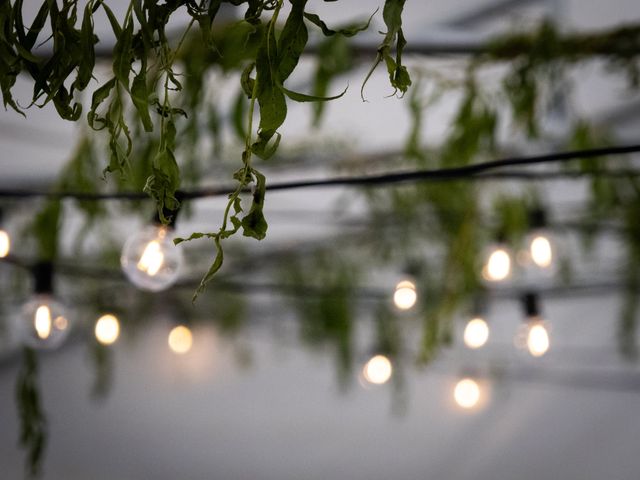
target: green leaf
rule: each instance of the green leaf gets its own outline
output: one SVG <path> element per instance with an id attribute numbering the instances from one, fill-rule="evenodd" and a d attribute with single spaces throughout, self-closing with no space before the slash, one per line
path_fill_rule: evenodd
<path id="1" fill-rule="evenodd" d="M 101 6 L 103 7 L 110 23 L 116 39 L 120 38 L 122 31 L 122 29 L 119 24 L 116 17 L 106 3 L 101 2 Z"/>
<path id="2" fill-rule="evenodd" d="M 115 76 L 118 80 L 125 88 L 129 89 L 129 77 L 134 56 L 132 48 L 133 44 L 133 20 L 130 18 L 118 38 L 113 51 L 113 71 Z"/>
<path id="3" fill-rule="evenodd" d="M 378 52 L 374 63 L 368 72 L 361 87 L 361 97 L 364 102 L 364 89 L 372 74 L 381 62 L 385 61 L 388 71 L 391 85 L 394 87 L 394 94 L 399 90 L 404 94 L 411 84 L 409 73 L 402 64 L 402 52 L 406 44 L 402 29 L 402 13 L 404 6 L 406 0 L 385 0 L 385 4 L 383 10 L 383 17 L 387 30 L 384 39 L 378 48 Z M 389 54 L 394 43 L 396 43 L 396 57 L 395 59 Z"/>
<path id="4" fill-rule="evenodd" d="M 150 116 L 149 109 L 149 96 L 146 79 L 146 70 L 141 70 L 134 78 L 131 87 L 131 99 L 140 117 L 140 119 L 146 132 L 150 132 L 153 131 L 153 123 Z"/>
<path id="5" fill-rule="evenodd" d="M 366 23 L 359 25 L 351 25 L 340 29 L 334 30 L 330 29 L 320 18 L 317 14 L 304 12 L 304 17 L 312 23 L 319 27 L 322 31 L 324 35 L 328 37 L 336 35 L 341 35 L 345 37 L 350 37 L 354 36 L 358 33 L 368 29 L 372 19 L 378 11 L 377 8 L 369 18 Z"/>
<path id="6" fill-rule="evenodd" d="M 91 7 L 91 3 L 88 3 L 85 8 L 80 35 L 80 48 L 81 52 L 77 78 L 74 83 L 74 87 L 80 90 L 84 90 L 90 82 L 95 65 L 95 56 L 94 45 L 97 39 L 94 35 L 94 31 Z"/>
<path id="7" fill-rule="evenodd" d="M 244 68 L 241 75 L 241 86 L 243 91 L 248 98 L 252 98 L 255 82 L 255 80 L 250 76 L 255 66 L 255 63 L 251 63 Z"/>
<path id="8" fill-rule="evenodd" d="M 290 98 L 295 101 L 300 102 L 322 102 L 334 100 L 339 98 L 343 96 L 346 92 L 348 88 L 347 86 L 340 94 L 334 96 L 328 97 L 320 97 L 312 95 L 304 94 L 292 91 L 287 89 L 283 86 L 280 86 L 283 92 Z"/>
<path id="9" fill-rule="evenodd" d="M 247 215 L 243 218 L 241 223 L 243 230 L 243 235 L 261 240 L 265 238 L 268 226 L 263 214 L 264 201 L 266 190 L 266 180 L 263 174 L 253 168 L 252 172 L 256 179 L 256 187 L 253 196 L 251 207 Z"/>
<path id="10" fill-rule="evenodd" d="M 279 81 L 283 83 L 291 74 L 295 68 L 304 49 L 308 40 L 308 32 L 304 20 L 304 9 L 308 0 L 291 0 L 292 6 L 291 11 L 286 21 L 279 38 L 278 43 L 277 77 Z"/>
<path id="11" fill-rule="evenodd" d="M 194 303 L 199 294 L 203 292 L 209 282 L 215 275 L 221 267 L 223 263 L 224 256 L 219 235 L 214 237 L 214 242 L 217 252 L 214 261 L 207 272 L 201 280 L 199 285 L 192 298 L 192 300 Z"/>

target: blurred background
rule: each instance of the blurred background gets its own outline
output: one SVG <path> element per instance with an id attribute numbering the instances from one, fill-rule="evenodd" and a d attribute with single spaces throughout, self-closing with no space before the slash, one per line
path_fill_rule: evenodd
<path id="1" fill-rule="evenodd" d="M 122 244 L 149 225 L 155 209 L 149 201 L 59 202 L 3 195 L 2 229 L 11 235 L 11 254 L 0 265 L 0 465 L 5 479 L 24 477 L 25 451 L 19 447 L 20 427 L 16 382 L 28 362 L 23 355 L 25 305 L 33 295 L 34 280 L 28 272 L 47 238 L 56 237 L 55 292 L 73 329 L 62 344 L 38 352 L 37 391 L 48 421 L 43 479 L 389 479 L 636 479 L 640 470 L 635 441 L 640 424 L 640 368 L 636 359 L 636 307 L 640 283 L 639 195 L 632 172 L 622 178 L 608 172 L 611 166 L 633 170 L 635 157 L 609 157 L 596 164 L 580 162 L 582 176 L 562 177 L 563 166 L 527 168 L 532 177 L 357 187 L 306 188 L 267 192 L 264 212 L 270 227 L 265 240 L 230 239 L 222 271 L 192 305 L 191 297 L 215 255 L 213 244 L 202 239 L 179 246 L 185 258 L 175 285 L 161 292 L 139 291 L 120 272 Z M 302 91 L 318 88 L 319 66 L 333 57 L 350 63 L 327 86 L 332 95 L 349 86 L 344 98 L 326 104 L 318 122 L 313 105 L 290 103 L 280 151 L 274 159 L 256 163 L 270 183 L 460 165 L 503 157 L 638 142 L 640 95 L 625 67 L 615 69 L 605 56 L 560 60 L 539 74 L 534 90 L 535 132 L 499 87 L 526 61 L 520 57 L 481 64 L 473 74 L 473 96 L 467 74 L 473 55 L 492 39 L 549 25 L 560 35 L 605 32 L 640 23 L 640 4 L 632 0 L 437 0 L 407 1 L 403 26 L 408 45 L 405 57 L 414 85 L 403 98 L 394 97 L 383 65 L 359 94 L 384 28 L 379 11 L 368 30 L 351 41 L 352 52 L 343 58 L 337 43 L 326 57 L 305 56 L 289 84 Z M 10 110 L 0 112 L 0 190 L 140 191 L 142 186 L 100 176 L 107 162 L 99 135 L 87 132 L 86 121 L 65 122 L 49 107 L 29 109 L 25 118 Z M 229 186 L 243 150 L 231 124 L 238 96 L 238 73 L 221 67 L 205 74 L 192 124 L 181 134 L 197 147 L 181 153 L 184 188 Z M 176 236 L 218 229 L 226 202 L 225 196 L 187 201 L 176 222 Z M 379 0 L 309 3 L 330 26 L 366 20 L 381 4 Z M 28 105 L 33 84 L 19 77 L 15 95 L 21 105 Z M 106 16 L 95 28 L 107 51 L 114 40 Z M 99 59 L 96 87 L 108 77 L 110 59 Z M 227 8 L 220 17 L 231 22 L 243 13 Z M 169 25 L 177 30 L 188 22 L 186 11 Z M 184 55 L 186 77 L 198 61 Z M 88 164 L 86 178 L 79 173 L 77 160 Z M 121 19 L 125 6 L 113 10 Z M 323 45 L 317 34 L 310 43 Z"/>

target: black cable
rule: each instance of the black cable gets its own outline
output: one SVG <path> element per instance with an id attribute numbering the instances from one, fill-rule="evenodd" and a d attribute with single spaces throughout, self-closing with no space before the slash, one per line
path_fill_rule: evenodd
<path id="1" fill-rule="evenodd" d="M 624 155 L 640 152 L 640 144 L 558 152 L 540 155 L 511 157 L 464 166 L 438 169 L 414 170 L 373 175 L 345 176 L 322 179 L 276 182 L 267 185 L 267 190 L 272 191 L 290 190 L 302 188 L 341 186 L 376 186 L 419 181 L 435 181 L 507 179 L 525 179 L 542 180 L 546 178 L 575 178 L 587 175 L 605 176 L 609 173 L 616 177 L 638 176 L 640 172 L 633 170 L 614 171 L 610 172 L 598 170 L 545 172 L 491 172 L 508 166 L 527 166 L 551 163 L 562 163 L 580 159 L 591 159 L 611 155 Z M 1 189 L 0 198 L 29 198 L 42 197 L 54 199 L 71 198 L 82 201 L 119 200 L 137 200 L 150 199 L 147 195 L 141 192 L 90 193 L 86 192 L 51 192 L 23 189 Z M 212 187 L 180 192 L 184 200 L 221 196 L 225 196 L 235 191 L 234 187 Z"/>

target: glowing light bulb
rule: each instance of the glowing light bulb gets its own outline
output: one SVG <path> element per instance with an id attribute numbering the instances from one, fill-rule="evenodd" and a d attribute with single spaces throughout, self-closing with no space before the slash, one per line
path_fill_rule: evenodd
<path id="1" fill-rule="evenodd" d="M 536 265 L 541 268 L 548 268 L 552 265 L 553 255 L 553 251 L 550 239 L 546 235 L 538 234 L 533 236 L 529 244 L 529 251 L 531 259 L 534 263 Z"/>
<path id="2" fill-rule="evenodd" d="M 535 357 L 541 357 L 549 350 L 550 344 L 549 334 L 543 322 L 539 320 L 533 320 L 528 324 L 526 342 L 527 348 L 530 354 Z"/>
<path id="3" fill-rule="evenodd" d="M 391 377 L 393 369 L 390 361 L 385 355 L 376 355 L 367 361 L 363 368 L 362 374 L 366 381 L 372 384 L 381 385 L 387 382 Z"/>
<path id="4" fill-rule="evenodd" d="M 489 328 L 487 322 L 481 318 L 477 317 L 470 320 L 465 327 L 463 336 L 465 345 L 469 348 L 474 349 L 478 349 L 485 345 L 489 337 Z"/>
<path id="5" fill-rule="evenodd" d="M 3 230 L 0 230 L 0 258 L 4 258 L 9 254 L 11 245 L 10 238 L 7 232 Z"/>
<path id="6" fill-rule="evenodd" d="M 509 277 L 511 270 L 511 256 L 507 249 L 502 247 L 497 247 L 491 251 L 486 264 L 483 269 L 482 274 L 486 280 L 494 282 L 502 281 Z"/>
<path id="7" fill-rule="evenodd" d="M 470 378 L 463 378 L 456 383 L 453 394 L 455 403 L 460 407 L 464 409 L 471 409 L 477 406 L 481 398 L 481 392 L 480 387 L 476 381 Z"/>
<path id="8" fill-rule="evenodd" d="M 193 338 L 191 330 L 187 327 L 183 325 L 180 325 L 173 328 L 170 332 L 168 338 L 168 345 L 173 352 L 177 354 L 185 354 L 192 348 Z"/>
<path id="9" fill-rule="evenodd" d="M 96 339 L 103 345 L 111 345 L 118 339 L 120 331 L 119 320 L 113 315 L 109 314 L 105 314 L 97 320 L 94 331 Z"/>
<path id="10" fill-rule="evenodd" d="M 121 256 L 121 266 L 128 279 L 139 288 L 151 291 L 160 291 L 169 288 L 178 278 L 183 261 L 182 250 L 173 244 L 173 232 L 171 228 L 164 226 L 150 226 L 128 239 L 123 248 Z"/>
<path id="11" fill-rule="evenodd" d="M 29 346 L 40 349 L 53 349 L 58 347 L 66 338 L 70 329 L 70 324 L 66 310 L 62 304 L 54 299 L 48 294 L 38 294 L 23 306 L 21 320 L 20 324 L 23 341 Z"/>
<path id="12" fill-rule="evenodd" d="M 401 310 L 407 310 L 412 308 L 416 304 L 417 298 L 416 285 L 411 281 L 407 280 L 403 280 L 396 285 L 393 300 L 396 307 Z"/>

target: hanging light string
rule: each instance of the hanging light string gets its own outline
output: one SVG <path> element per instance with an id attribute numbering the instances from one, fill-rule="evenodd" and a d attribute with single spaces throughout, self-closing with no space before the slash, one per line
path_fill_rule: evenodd
<path id="1" fill-rule="evenodd" d="M 269 282 L 255 282 L 235 281 L 231 279 L 218 279 L 215 284 L 217 289 L 228 292 L 243 294 L 253 294 L 276 293 L 286 296 L 314 296 L 319 297 L 335 295 L 335 290 L 325 288 L 313 285 L 297 285 Z M 609 280 L 602 280 L 568 284 L 552 285 L 538 287 L 536 291 L 541 297 L 550 298 L 562 298 L 567 296 L 578 297 L 587 297 L 599 294 L 615 293 L 629 287 L 623 281 Z M 64 276 L 113 281 L 125 281 L 125 277 L 119 269 L 104 266 L 88 265 L 80 265 L 74 262 L 59 262 L 53 262 L 58 275 Z M 485 291 L 487 300 L 512 299 L 522 299 L 522 289 L 517 286 L 512 287 L 501 287 Z M 389 290 L 380 288 L 360 286 L 352 288 L 353 295 L 361 299 L 378 300 L 389 298 Z M 5 263 L 22 269 L 31 270 L 37 261 L 11 255 L 0 260 L 0 264 Z M 199 278 L 184 278 L 173 285 L 173 289 L 192 289 L 201 282 Z"/>
<path id="2" fill-rule="evenodd" d="M 592 159 L 612 155 L 626 155 L 640 152 L 640 144 L 631 144 L 598 148 L 564 151 L 532 156 L 516 156 L 452 168 L 411 170 L 372 175 L 342 176 L 329 178 L 276 182 L 267 185 L 267 191 L 279 191 L 306 188 L 345 186 L 376 186 L 425 181 L 490 180 L 510 179 L 523 180 L 565 179 L 578 178 L 584 176 L 600 176 L 623 177 L 640 176 L 640 170 L 585 170 L 538 172 L 523 171 L 493 172 L 508 167 L 570 162 L 579 159 Z M 83 201 L 122 200 L 140 200 L 149 199 L 148 195 L 142 192 L 111 192 L 107 193 L 63 192 L 23 189 L 0 189 L 0 198 L 10 198 L 15 199 L 41 197 L 53 199 L 61 199 L 70 198 Z M 211 187 L 179 192 L 183 200 L 189 200 L 212 197 L 225 196 L 235 191 L 235 187 Z"/>

